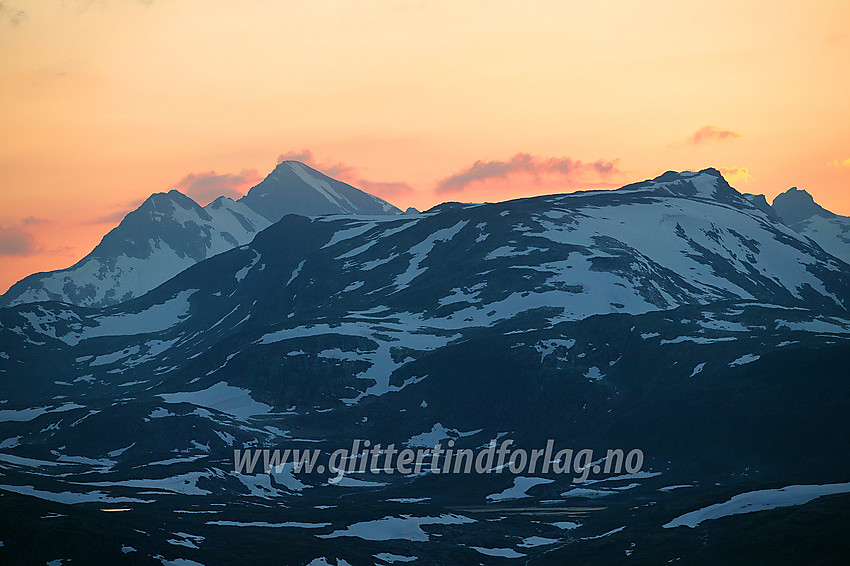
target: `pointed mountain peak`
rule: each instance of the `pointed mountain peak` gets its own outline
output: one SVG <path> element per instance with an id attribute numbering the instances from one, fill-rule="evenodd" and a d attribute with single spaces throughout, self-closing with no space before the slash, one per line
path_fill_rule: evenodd
<path id="1" fill-rule="evenodd" d="M 302 162 L 294 160 L 285 160 L 278 163 L 272 172 L 267 178 L 284 178 L 294 175 L 302 179 L 307 178 L 325 180 L 329 180 L 339 182 L 308 165 Z"/>
<path id="2" fill-rule="evenodd" d="M 332 178 L 298 161 L 283 161 L 260 183 L 254 187 L 239 201 L 272 222 L 278 222 L 285 214 L 297 214 L 306 216 L 337 214 L 381 215 L 390 214 L 401 214 L 400 210 L 383 200 L 350 185 Z"/>
<path id="3" fill-rule="evenodd" d="M 837 215 L 825 209 L 816 203 L 811 195 L 807 191 L 792 187 L 775 198 L 772 205 L 774 210 L 786 225 L 792 225 L 812 217 L 819 216 L 827 218 L 831 218 Z"/>
<path id="4" fill-rule="evenodd" d="M 294 160 L 284 160 L 279 162 L 275 168 L 275 170 L 283 169 L 292 168 L 298 167 L 307 169 L 315 172 L 321 174 L 316 170 L 311 167 L 300 161 Z"/>
<path id="5" fill-rule="evenodd" d="M 201 207 L 192 199 L 186 195 L 175 189 L 165 192 L 159 192 L 151 194 L 135 211 L 170 212 L 174 210 L 174 204 L 185 209 L 197 209 Z"/>

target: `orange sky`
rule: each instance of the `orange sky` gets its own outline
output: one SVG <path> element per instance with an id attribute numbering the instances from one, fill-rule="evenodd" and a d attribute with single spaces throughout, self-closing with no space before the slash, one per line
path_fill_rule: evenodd
<path id="1" fill-rule="evenodd" d="M 290 2 L 255 0 L 1 0 L 0 13 L 0 291 L 29 273 L 66 267 L 83 257 L 119 219 L 153 192 L 179 187 L 202 201 L 211 188 L 239 195 L 272 170 L 280 154 L 311 154 L 313 162 L 401 207 L 427 208 L 444 200 L 478 201 L 625 184 L 667 171 L 719 167 L 738 190 L 774 196 L 792 185 L 807 189 L 826 208 L 850 216 L 850 30 L 850 1 L 659 0 L 590 2 L 548 1 L 357 1 Z"/>

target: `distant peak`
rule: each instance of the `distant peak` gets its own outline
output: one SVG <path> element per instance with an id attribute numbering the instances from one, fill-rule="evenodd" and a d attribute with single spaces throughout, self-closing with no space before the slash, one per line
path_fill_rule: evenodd
<path id="1" fill-rule="evenodd" d="M 272 222 L 277 222 L 286 214 L 299 214 L 305 216 L 314 216 L 332 214 L 361 214 L 368 215 L 401 214 L 399 210 L 385 201 L 317 170 L 302 162 L 294 160 L 285 160 L 278 163 L 273 171 L 261 182 L 249 190 L 247 194 L 238 201 Z"/>
<path id="2" fill-rule="evenodd" d="M 224 204 L 229 203 L 236 202 L 232 198 L 223 195 L 218 197 L 202 208 L 206 208 L 217 209 L 226 205 Z"/>
<path id="3" fill-rule="evenodd" d="M 763 194 L 754 194 L 744 193 L 742 196 L 751 203 L 751 204 L 774 220 L 782 222 L 780 218 L 769 204 Z"/>
<path id="4" fill-rule="evenodd" d="M 183 202 L 187 200 L 193 200 L 176 189 L 171 189 L 166 192 L 157 192 L 150 195 L 145 202 L 161 202 L 168 201 Z"/>
<path id="5" fill-rule="evenodd" d="M 687 171 L 681 171 L 681 172 L 669 170 L 652 180 L 656 182 L 668 183 L 682 180 L 691 179 L 701 176 L 709 176 L 725 180 L 720 171 L 714 168 L 707 168 L 697 172 Z"/>
<path id="6" fill-rule="evenodd" d="M 295 176 L 302 178 L 306 177 L 326 180 L 331 178 L 310 166 L 300 161 L 294 160 L 285 160 L 278 163 L 270 174 L 266 178 L 267 180 L 280 181 L 293 178 Z"/>
<path id="7" fill-rule="evenodd" d="M 817 215 L 828 219 L 837 215 L 825 209 L 816 203 L 811 195 L 807 191 L 792 187 L 775 198 L 772 206 L 774 210 L 786 225 L 792 225 Z"/>
<path id="8" fill-rule="evenodd" d="M 712 168 L 707 168 L 696 172 L 690 171 L 668 171 L 651 180 L 629 185 L 623 188 L 629 190 L 637 189 L 644 190 L 650 190 L 657 194 L 662 194 L 683 197 L 709 199 L 730 204 L 740 205 L 743 199 L 742 195 L 729 185 L 719 170 Z"/>
<path id="9" fill-rule="evenodd" d="M 467 204 L 455 201 L 447 201 L 434 206 L 424 212 L 428 213 L 441 212 L 449 210 L 457 210 L 462 209 L 467 206 Z"/>
<path id="10" fill-rule="evenodd" d="M 275 168 L 275 172 L 291 170 L 299 169 L 319 173 L 317 171 L 308 165 L 300 161 L 294 160 L 284 160 L 279 163 Z"/>
<path id="11" fill-rule="evenodd" d="M 192 199 L 186 195 L 175 189 L 165 192 L 159 192 L 151 194 L 134 212 L 141 211 L 150 213 L 154 212 L 170 214 L 174 211 L 176 207 L 189 210 L 201 210 L 201 207 Z"/>
<path id="12" fill-rule="evenodd" d="M 160 206 L 167 205 L 171 200 L 169 193 L 163 192 L 157 192 L 150 195 L 139 207 L 139 209 L 146 209 L 150 208 L 155 209 Z"/>
<path id="13" fill-rule="evenodd" d="M 790 198 L 799 199 L 800 202 L 808 202 L 815 203 L 813 198 L 806 190 L 797 188 L 796 186 L 790 188 L 776 197 L 774 200 L 775 203 L 776 199 Z"/>

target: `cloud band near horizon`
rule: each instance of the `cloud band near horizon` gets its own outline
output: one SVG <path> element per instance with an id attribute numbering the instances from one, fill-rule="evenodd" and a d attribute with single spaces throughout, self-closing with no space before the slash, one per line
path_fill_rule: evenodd
<path id="1" fill-rule="evenodd" d="M 587 174 L 594 174 L 603 178 L 620 173 L 616 166 L 616 160 L 609 161 L 599 160 L 589 163 L 569 158 L 543 158 L 524 153 L 517 153 L 509 160 L 477 161 L 467 168 L 449 176 L 439 181 L 435 189 L 436 193 L 460 192 L 474 183 L 495 179 L 505 179 L 514 174 L 530 174 L 538 183 L 542 175 L 552 175 L 560 177 L 564 180 L 571 182 L 578 181 L 577 177 Z"/>
<path id="2" fill-rule="evenodd" d="M 73 249 L 68 246 L 60 246 L 48 248 L 41 244 L 31 230 L 34 227 L 53 223 L 50 220 L 33 216 L 29 216 L 12 225 L 4 227 L 0 225 L 0 257 L 28 257 L 43 254 L 65 254 Z"/>
<path id="3" fill-rule="evenodd" d="M 217 174 L 214 170 L 202 173 L 190 173 L 177 182 L 174 187 L 193 199 L 203 205 L 221 196 L 225 196 L 236 199 L 241 197 L 252 187 L 262 180 L 256 169 L 243 169 L 238 173 Z"/>

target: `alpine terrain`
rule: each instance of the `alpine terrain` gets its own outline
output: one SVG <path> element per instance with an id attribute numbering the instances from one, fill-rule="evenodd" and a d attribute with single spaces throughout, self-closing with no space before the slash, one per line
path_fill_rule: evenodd
<path id="1" fill-rule="evenodd" d="M 816 203 L 806 191 L 794 187 L 774 198 L 772 208 L 782 221 L 796 231 L 812 239 L 827 251 L 845 261 L 850 263 L 850 218 L 838 215 L 826 210 Z"/>
<path id="2" fill-rule="evenodd" d="M 143 294 L 169 279 L 194 263 L 251 241 L 256 233 L 288 214 L 315 215 L 341 214 L 380 215 L 402 213 L 389 203 L 344 183 L 330 178 L 300 162 L 284 160 L 260 183 L 237 201 L 222 196 L 202 208 L 189 197 L 176 190 L 151 195 L 139 208 L 128 214 L 118 226 L 107 234 L 99 245 L 72 267 L 58 271 L 34 274 L 13 285 L 0 299 L 0 305 L 6 306 L 32 302 L 55 300 L 81 306 L 100 307 L 113 305 Z"/>
<path id="3" fill-rule="evenodd" d="M 42 276 L 47 302 L 9 301 L 0 311 L 0 558 L 3 563 L 279 564 L 599 564 L 838 563 L 848 555 L 850 519 L 850 379 L 850 269 L 845 248 L 825 244 L 801 227 L 836 220 L 831 216 L 788 217 L 779 198 L 772 208 L 733 189 L 717 170 L 674 172 L 612 191 L 588 191 L 485 204 L 445 203 L 427 211 L 402 214 L 377 200 L 356 197 L 300 164 L 285 163 L 237 203 L 222 198 L 202 210 L 180 194 L 154 195 L 69 274 L 71 289 L 47 285 L 65 275 Z M 505 442 L 528 451 L 554 446 L 533 467 L 491 463 L 482 474 L 441 467 L 433 452 L 419 469 L 369 464 L 368 451 L 446 449 L 482 454 Z M 124 258 L 151 258 L 167 246 L 173 278 L 131 286 Z M 85 290 L 84 261 L 109 273 L 110 285 Z M 292 201 L 276 198 L 297 177 L 305 194 Z M 294 209 L 321 194 L 338 209 Z M 316 450 L 316 466 L 309 471 L 292 461 Z M 161 213 L 162 232 L 150 227 Z"/>

